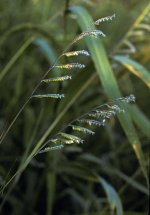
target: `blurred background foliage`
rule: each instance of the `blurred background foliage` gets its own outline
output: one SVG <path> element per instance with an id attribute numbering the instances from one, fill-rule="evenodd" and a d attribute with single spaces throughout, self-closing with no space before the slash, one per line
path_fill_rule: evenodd
<path id="1" fill-rule="evenodd" d="M 40 101 L 34 100 L 29 103 L 13 126 L 0 147 L 0 183 L 1 187 L 0 200 L 0 214 L 57 214 L 64 215 L 75 214 L 86 215 L 111 214 L 144 215 L 148 214 L 148 199 L 149 195 L 148 182 L 149 156 L 150 130 L 149 112 L 150 98 L 149 94 L 150 82 L 150 1 L 142 0 L 125 1 L 121 0 L 42 0 L 0 0 L 0 132 L 3 133 L 32 91 L 44 73 L 66 47 L 81 31 L 85 30 L 91 17 L 95 20 L 115 13 L 117 17 L 110 22 L 105 22 L 98 26 L 108 37 L 94 43 L 91 39 L 82 40 L 72 46 L 72 50 L 89 50 L 91 57 L 87 58 L 83 56 L 69 59 L 63 58 L 59 63 L 78 62 L 86 64 L 86 68 L 82 71 L 72 71 L 73 80 L 60 84 L 53 84 L 46 86 L 41 86 L 38 90 L 38 94 L 47 91 L 53 93 L 65 93 L 65 99 L 60 101 L 52 100 Z M 84 144 L 67 146 L 62 150 L 55 151 L 37 156 L 24 166 L 23 171 L 19 170 L 19 174 L 15 175 L 14 180 L 3 189 L 5 185 L 30 156 L 30 152 L 34 149 L 42 136 L 50 129 L 46 138 L 56 133 L 69 122 L 94 107 L 102 104 L 110 99 L 120 96 L 120 91 L 123 96 L 131 94 L 136 95 L 136 105 L 127 108 L 124 118 L 113 118 L 103 127 L 95 129 L 96 133 L 93 137 L 86 135 Z M 54 69 L 50 72 L 49 77 L 54 77 L 69 73 Z"/>

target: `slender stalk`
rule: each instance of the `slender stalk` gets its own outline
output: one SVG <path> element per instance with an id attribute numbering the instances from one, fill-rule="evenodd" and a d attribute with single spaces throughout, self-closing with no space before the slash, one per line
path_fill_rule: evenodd
<path id="1" fill-rule="evenodd" d="M 0 137 L 0 144 L 1 144 L 10 130 L 13 125 L 20 115 L 24 109 L 31 99 L 34 94 L 40 86 L 43 79 L 47 78 L 46 77 L 49 73 L 55 66 L 59 60 L 70 47 L 75 43 L 76 39 L 76 37 L 66 48 L 59 57 L 55 60 L 54 64 L 50 67 L 42 77 L 38 83 L 33 90 L 31 94 L 24 103 L 18 112 L 15 116 L 10 124 L 6 130 Z"/>
<path id="2" fill-rule="evenodd" d="M 34 94 L 40 86 L 42 81 L 49 73 L 55 66 L 57 62 L 60 58 L 62 55 L 60 55 L 56 60 L 54 64 L 52 64 L 54 65 L 50 67 L 42 77 L 39 83 L 36 85 L 31 94 L 24 103 L 18 112 L 15 116 L 5 132 L 3 134 L 1 137 L 0 144 L 1 144 L 10 130 L 13 125 L 24 109 L 31 99 Z"/>

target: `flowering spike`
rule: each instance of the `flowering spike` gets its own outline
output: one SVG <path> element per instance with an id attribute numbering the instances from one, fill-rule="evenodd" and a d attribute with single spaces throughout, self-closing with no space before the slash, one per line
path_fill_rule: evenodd
<path id="1" fill-rule="evenodd" d="M 96 38 L 99 36 L 101 36 L 105 37 L 106 36 L 102 31 L 98 30 L 92 30 L 90 31 L 85 31 L 83 32 L 76 38 L 75 39 L 73 42 L 74 43 L 78 41 L 86 36 L 92 36 Z"/>
<path id="2" fill-rule="evenodd" d="M 131 95 L 124 97 L 116 99 L 118 101 L 122 101 L 127 103 L 134 102 L 135 102 L 135 96 L 131 94 Z"/>
<path id="3" fill-rule="evenodd" d="M 55 138 L 57 139 L 53 139 L 50 141 L 56 144 L 61 144 L 59 143 L 64 144 L 72 144 L 75 142 L 73 140 L 69 140 L 62 138 Z"/>
<path id="4" fill-rule="evenodd" d="M 43 98 L 59 98 L 60 99 L 64 97 L 64 94 L 45 94 L 41 95 L 35 95 L 31 97 L 33 97 L 42 99 Z"/>
<path id="5" fill-rule="evenodd" d="M 61 144 L 61 145 L 51 147 L 47 147 L 39 152 L 39 154 L 52 151 L 59 149 L 61 149 L 65 146 Z"/>
<path id="6" fill-rule="evenodd" d="M 81 119 L 77 120 L 78 122 L 87 124 L 91 126 L 93 125 L 100 126 L 103 124 L 102 122 L 91 119 Z"/>
<path id="7" fill-rule="evenodd" d="M 48 83 L 51 82 L 59 82 L 64 81 L 69 79 L 73 79 L 72 78 L 71 76 L 62 76 L 60 77 L 59 77 L 47 79 L 42 80 L 42 82 Z"/>
<path id="8" fill-rule="evenodd" d="M 99 19 L 94 22 L 95 25 L 98 25 L 103 22 L 108 21 L 112 21 L 113 17 L 114 19 L 116 15 L 114 14 L 111 16 L 104 17 Z"/>
<path id="9" fill-rule="evenodd" d="M 109 118 L 117 113 L 115 111 L 112 107 L 113 110 L 96 110 L 92 112 L 91 112 L 87 114 L 91 117 L 98 118 L 102 117 L 105 118 Z"/>
<path id="10" fill-rule="evenodd" d="M 64 55 L 68 57 L 77 56 L 80 54 L 88 56 L 90 56 L 89 52 L 84 50 L 79 50 L 81 51 L 75 51 L 67 52 L 62 55 Z"/>
<path id="11" fill-rule="evenodd" d="M 73 125 L 69 125 L 71 126 L 73 130 L 81 132 L 88 134 L 90 134 L 94 135 L 96 133 L 94 132 L 89 129 L 79 126 Z"/>
<path id="12" fill-rule="evenodd" d="M 69 63 L 71 64 L 60 65 L 54 66 L 61 69 L 70 69 L 68 70 L 75 68 L 81 68 L 79 69 L 84 68 L 85 68 L 85 65 L 84 64 L 74 63 Z"/>

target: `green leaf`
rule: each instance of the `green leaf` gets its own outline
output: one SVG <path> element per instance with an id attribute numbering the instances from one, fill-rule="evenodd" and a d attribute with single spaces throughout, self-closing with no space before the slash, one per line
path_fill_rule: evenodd
<path id="1" fill-rule="evenodd" d="M 118 55 L 114 55 L 116 56 L 113 56 L 113 60 L 114 59 L 120 63 L 127 68 L 130 72 L 134 74 L 138 77 L 150 88 L 150 72 L 143 66 L 134 60 L 125 56 Z"/>

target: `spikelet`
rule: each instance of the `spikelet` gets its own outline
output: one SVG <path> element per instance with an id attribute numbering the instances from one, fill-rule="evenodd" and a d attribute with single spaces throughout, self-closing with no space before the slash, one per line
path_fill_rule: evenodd
<path id="1" fill-rule="evenodd" d="M 60 98 L 58 99 L 64 98 L 64 94 L 44 94 L 40 95 L 33 95 L 32 97 L 43 99 L 41 98 Z"/>
<path id="2" fill-rule="evenodd" d="M 93 112 L 88 113 L 89 116 L 91 117 L 98 118 L 102 117 L 105 118 L 109 118 L 114 115 L 116 114 L 116 113 L 112 107 L 113 110 L 96 110 Z"/>
<path id="3" fill-rule="evenodd" d="M 51 147 L 47 147 L 44 149 L 40 151 L 39 150 L 39 154 L 52 151 L 56 150 L 61 149 L 65 146 L 61 144 L 61 145 Z"/>
<path id="4" fill-rule="evenodd" d="M 64 140 L 64 144 L 73 144 L 75 142 L 72 140 Z"/>
<path id="5" fill-rule="evenodd" d="M 79 143 L 77 144 L 82 143 L 83 143 L 83 140 L 80 138 L 73 135 L 61 132 L 62 133 L 59 133 L 61 136 L 67 139 L 71 140 L 75 143 Z"/>
<path id="6" fill-rule="evenodd" d="M 85 65 L 83 64 L 75 63 L 71 63 L 69 64 L 59 65 L 55 66 L 56 68 L 65 69 L 70 69 L 68 70 L 75 68 L 81 68 L 79 69 L 85 68 Z"/>
<path id="7" fill-rule="evenodd" d="M 98 30 L 93 30 L 89 31 L 86 31 L 82 32 L 79 36 L 76 37 L 78 38 L 74 38 L 76 39 L 72 42 L 75 43 L 80 40 L 86 36 L 92 36 L 96 38 L 99 36 L 101 36 L 105 37 L 106 36 L 102 31 Z"/>
<path id="8" fill-rule="evenodd" d="M 133 102 L 135 102 L 135 96 L 131 94 L 131 95 L 124 97 L 116 99 L 116 101 L 120 101 L 128 103 Z"/>
<path id="9" fill-rule="evenodd" d="M 68 57 L 77 56 L 81 54 L 81 55 L 90 56 L 89 52 L 84 50 L 79 50 L 81 51 L 73 51 L 64 53 L 63 55 Z"/>
<path id="10" fill-rule="evenodd" d="M 80 122 L 78 123 L 82 123 L 87 124 L 91 126 L 93 125 L 100 126 L 104 124 L 102 122 L 91 119 L 80 119 L 76 121 Z"/>
<path id="11" fill-rule="evenodd" d="M 42 82 L 46 83 L 53 82 L 62 82 L 69 79 L 72 79 L 72 76 L 62 76 L 60 77 L 59 77 L 47 79 L 42 80 Z"/>
<path id="12" fill-rule="evenodd" d="M 94 135 L 96 133 L 94 132 L 89 129 L 79 126 L 73 125 L 69 125 L 71 126 L 73 130 L 85 133 L 86 134 L 90 134 Z"/>
<path id="13" fill-rule="evenodd" d="M 56 144 L 61 144 L 59 143 L 64 144 L 72 144 L 75 142 L 73 140 L 69 140 L 62 138 L 55 138 L 57 139 L 53 139 L 50 141 Z"/>
<path id="14" fill-rule="evenodd" d="M 112 21 L 113 17 L 114 19 L 116 15 L 114 14 L 111 16 L 104 17 L 99 19 L 94 22 L 95 25 L 98 25 L 103 22 L 108 21 Z"/>

